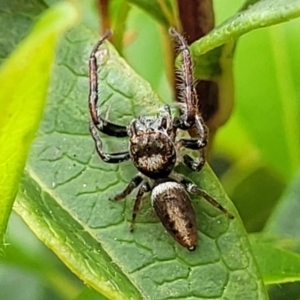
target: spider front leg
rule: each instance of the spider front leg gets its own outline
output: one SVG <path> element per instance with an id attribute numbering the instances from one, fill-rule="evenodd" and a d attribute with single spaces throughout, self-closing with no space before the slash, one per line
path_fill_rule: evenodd
<path id="1" fill-rule="evenodd" d="M 101 140 L 99 136 L 98 135 L 97 129 L 92 121 L 90 121 L 89 127 L 90 133 L 95 143 L 95 145 L 97 152 L 103 161 L 109 163 L 118 163 L 129 160 L 130 156 L 128 151 L 124 151 L 116 153 L 105 153 L 103 150 L 103 145 Z"/>
<path id="2" fill-rule="evenodd" d="M 200 171 L 205 163 L 205 152 L 203 148 L 207 145 L 208 135 L 208 131 L 203 119 L 198 110 L 198 99 L 194 84 L 193 71 L 193 67 L 190 52 L 187 44 L 184 38 L 173 28 L 171 28 L 170 33 L 175 39 L 176 44 L 182 56 L 181 70 L 176 73 L 178 81 L 180 80 L 177 86 L 178 90 L 178 99 L 180 106 L 180 116 L 175 118 L 174 119 L 173 125 L 175 129 L 188 130 L 194 127 L 197 129 L 196 138 L 185 138 L 178 140 L 179 148 L 183 147 L 194 150 L 199 150 L 199 158 L 197 162 L 188 155 L 184 155 L 183 158 L 184 163 L 193 171 Z"/>
<path id="3" fill-rule="evenodd" d="M 112 33 L 109 29 L 98 42 L 94 47 L 90 55 L 89 64 L 89 80 L 90 84 L 89 101 L 89 107 L 91 118 L 94 124 L 98 130 L 108 135 L 118 137 L 124 137 L 128 136 L 127 127 L 116 124 L 110 122 L 106 120 L 99 116 L 97 104 L 98 100 L 98 66 L 97 61 L 96 54 L 99 48 L 105 40 L 111 36 Z"/>
<path id="4" fill-rule="evenodd" d="M 177 83 L 176 87 L 178 90 L 178 100 L 180 104 L 180 116 L 174 120 L 176 128 L 180 128 L 185 130 L 190 128 L 194 123 L 196 112 L 197 98 L 194 89 L 193 69 L 192 62 L 189 49 L 187 44 L 183 36 L 178 33 L 175 28 L 170 28 L 169 33 L 174 37 L 176 46 L 177 46 L 178 50 L 182 55 L 181 70 L 177 70 L 176 75 Z"/>
<path id="5" fill-rule="evenodd" d="M 182 178 L 180 181 L 180 182 L 190 194 L 196 195 L 199 196 L 204 199 L 212 205 L 218 209 L 225 215 L 230 219 L 234 219 L 234 216 L 226 209 L 219 203 L 204 191 L 200 189 L 190 180 L 186 178 L 182 177 Z"/>

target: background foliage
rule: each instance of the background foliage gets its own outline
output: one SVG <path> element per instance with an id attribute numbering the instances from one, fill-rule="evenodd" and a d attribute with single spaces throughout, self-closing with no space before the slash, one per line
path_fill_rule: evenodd
<path id="1" fill-rule="evenodd" d="M 72 274 L 43 244 L 36 239 L 17 215 L 12 214 L 6 239 L 6 246 L 0 269 L 0 299 L 103 299 L 97 290 L 110 298 L 141 298 L 146 295 L 150 299 L 183 298 L 202 299 L 268 299 L 262 283 L 266 284 L 271 299 L 299 299 L 300 294 L 299 230 L 297 215 L 299 204 L 299 85 L 299 42 L 296 38 L 300 20 L 251 31 L 299 16 L 300 1 L 267 0 L 255 1 L 231 1 L 225 5 L 221 0 L 214 2 L 217 24 L 227 21 L 206 38 L 191 46 L 196 59 L 195 74 L 216 74 L 209 58 L 196 58 L 201 54 L 245 33 L 239 40 L 234 52 L 235 108 L 230 120 L 215 135 L 211 164 L 227 193 L 234 203 L 247 231 L 247 236 L 238 217 L 231 223 L 207 204 L 193 199 L 198 216 L 200 243 L 195 256 L 176 245 L 164 231 L 147 203 L 143 206 L 134 235 L 127 232 L 132 203 L 129 198 L 126 202 L 114 204 L 106 201 L 109 196 L 121 189 L 135 172 L 131 165 L 119 166 L 103 165 L 93 151 L 93 144 L 87 130 L 87 96 L 88 92 L 87 63 L 89 53 L 98 36 L 97 11 L 92 1 L 67 7 L 53 6 L 53 1 L 6 1 L 1 8 L 0 20 L 5 29 L 1 33 L 1 60 L 5 62 L 0 72 L 1 83 L 16 95 L 8 101 L 9 93 L 0 92 L 0 104 L 7 116 L 16 112 L 24 112 L 13 122 L 5 122 L 10 128 L 2 126 L 0 131 L 1 153 L 13 154 L 18 144 L 20 163 L 8 163 L 6 155 L 1 155 L 2 174 L 14 167 L 15 177 L 2 176 L 1 197 L 7 189 L 11 194 L 15 193 L 30 139 L 21 129 L 12 134 L 12 129 L 23 128 L 34 114 L 36 124 L 43 108 L 44 94 L 31 92 L 47 88 L 47 67 L 51 65 L 54 42 L 48 42 L 42 49 L 34 50 L 40 42 L 35 34 L 40 29 L 45 37 L 46 28 L 52 28 L 56 37 L 76 22 L 76 14 L 82 14 L 82 21 L 61 38 L 53 65 L 47 105 L 41 127 L 33 144 L 14 208 L 30 228 L 76 275 Z M 104 46 L 109 53 L 100 75 L 103 93 L 101 100 L 104 112 L 109 111 L 109 117 L 124 123 L 147 109 L 151 113 L 164 101 L 172 104 L 172 94 L 165 65 L 165 29 L 159 26 L 168 26 L 170 18 L 158 8 L 158 3 L 173 3 L 166 1 L 113 1 L 111 12 L 115 34 L 115 45 L 136 72 L 132 71 L 111 46 Z M 201 174 L 188 174 L 199 184 L 232 210 L 234 209 L 210 169 L 206 167 Z M 17 80 L 16 73 L 7 75 L 7 69 L 18 72 L 15 61 L 24 60 L 26 42 L 17 46 L 25 36 L 35 56 L 27 61 L 39 68 L 30 76 L 30 68 L 22 71 L 29 83 Z M 105 138 L 109 150 L 126 145 L 124 141 L 117 143 Z M 236 15 L 239 7 L 255 4 L 244 12 Z M 126 25 L 125 46 L 120 42 L 125 30 Z M 33 107 L 27 105 L 28 113 L 22 105 L 28 101 Z M 29 31 L 39 18 L 35 31 Z M 87 289 L 78 278 L 93 288 Z M 15 55 L 6 59 L 16 47 Z M 43 55 L 47 56 L 47 63 L 42 61 Z M 29 136 L 36 131 L 32 126 Z M 49 12 L 40 19 L 40 13 Z M 17 103 L 10 107 L 6 103 Z"/>

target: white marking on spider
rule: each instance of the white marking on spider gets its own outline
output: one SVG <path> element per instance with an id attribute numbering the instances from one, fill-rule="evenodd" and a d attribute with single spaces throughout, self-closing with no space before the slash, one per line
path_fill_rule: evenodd
<path id="1" fill-rule="evenodd" d="M 155 186 L 153 190 L 152 191 L 152 195 L 151 199 L 152 203 L 153 206 L 153 201 L 158 197 L 163 194 L 168 194 L 168 191 L 173 191 L 178 190 L 182 191 L 183 189 L 183 187 L 177 182 L 172 181 L 168 181 L 166 182 L 158 184 L 160 185 Z"/>
<path id="2" fill-rule="evenodd" d="M 164 160 L 162 155 L 160 154 L 155 154 L 155 155 L 139 157 L 138 160 L 138 164 L 141 168 L 145 168 L 149 170 L 149 171 L 153 171 L 161 168 L 162 164 L 164 164 Z"/>

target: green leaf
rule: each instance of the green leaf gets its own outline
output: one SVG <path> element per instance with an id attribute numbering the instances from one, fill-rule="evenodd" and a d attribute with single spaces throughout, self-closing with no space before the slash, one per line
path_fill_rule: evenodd
<path id="1" fill-rule="evenodd" d="M 236 125 L 242 129 L 259 151 L 262 163 L 274 170 L 279 179 L 286 181 L 296 172 L 300 165 L 299 151 L 300 147 L 300 129 L 299 122 L 300 104 L 298 100 L 299 88 L 299 65 L 298 54 L 300 50 L 297 37 L 300 19 L 280 25 L 262 29 L 247 35 L 240 40 L 237 47 L 238 51 L 235 61 L 235 94 L 220 89 L 220 108 L 224 110 L 232 108 L 230 100 L 236 97 Z M 191 47 L 196 55 L 197 50 L 204 53 L 202 41 L 206 40 L 211 42 L 210 47 L 214 47 L 224 42 L 228 43 L 220 49 L 215 49 L 202 56 L 195 57 L 196 69 L 196 77 L 201 78 L 205 76 L 212 77 L 219 82 L 223 82 L 223 87 L 232 86 L 231 82 L 225 79 L 230 70 L 231 65 L 227 68 L 218 57 L 213 55 L 218 52 L 224 54 L 223 49 L 237 40 L 238 36 L 259 26 L 263 26 L 286 21 L 291 18 L 299 16 L 300 6 L 300 1 L 266 1 L 258 1 L 247 9 L 239 13 L 219 26 L 207 36 L 195 43 Z M 226 147 L 237 153 L 239 148 L 247 160 L 249 145 L 237 147 L 231 142 L 234 138 L 231 131 L 221 139 L 228 141 Z M 227 58 L 229 64 L 232 55 L 228 52 Z"/>
<path id="2" fill-rule="evenodd" d="M 219 94 L 218 111 L 209 122 L 210 129 L 219 127 L 228 120 L 232 111 L 234 95 L 232 68 L 232 59 L 236 41 L 242 35 L 255 29 L 260 28 L 287 21 L 293 18 L 300 16 L 300 0 L 289 1 L 283 0 L 262 0 L 260 1 L 247 1 L 242 11 L 237 13 L 217 27 L 204 37 L 193 43 L 190 47 L 194 63 L 194 74 L 196 79 L 212 79 L 217 81 Z M 288 113 L 291 113 L 289 120 L 289 129 L 297 125 L 295 109 L 295 94 L 291 86 L 290 81 L 287 76 L 286 83 L 281 84 L 280 95 L 286 97 L 282 97 L 285 109 L 291 103 L 293 104 L 284 116 L 288 116 Z M 286 136 L 288 146 L 290 146 L 291 162 L 290 166 L 294 165 L 298 166 L 300 162 L 298 158 L 294 141 L 298 142 L 297 135 L 291 131 Z M 272 161 L 281 172 L 283 172 L 282 167 L 278 166 L 279 159 L 274 160 L 266 155 L 266 158 Z M 273 143 L 264 143 L 270 148 L 274 149 Z M 283 153 L 281 147 L 277 147 L 277 153 Z M 252 60 L 254 60 L 252 51 L 249 51 Z M 249 89 L 249 80 L 246 85 Z M 264 135 L 259 134 L 258 139 Z M 248 106 L 253 101 L 248 101 Z M 257 52 L 257 42 L 255 45 Z M 276 49 L 281 49 L 280 46 Z M 250 113 L 248 108 L 247 113 Z M 283 51 L 276 51 L 282 53 Z M 277 131 L 273 130 L 273 133 Z"/>
<path id="3" fill-rule="evenodd" d="M 0 79 L 2 86 L 0 92 L 0 106 L 1 110 L 0 129 L 0 172 L 1 176 L 0 183 L 1 188 L 0 193 L 0 205 L 1 209 L 0 220 L 0 239 L 2 242 L 13 202 L 18 189 L 18 186 L 26 160 L 29 148 L 32 141 L 42 115 L 48 87 L 51 66 L 53 60 L 56 41 L 60 34 L 70 28 L 78 20 L 78 13 L 74 5 L 66 3 L 61 3 L 45 13 L 35 26 L 30 34 L 18 47 L 15 51 L 5 62 L 2 66 L 0 72 Z"/>
<path id="4" fill-rule="evenodd" d="M 170 15 L 172 18 L 172 13 L 171 13 L 173 5 L 169 0 L 168 1 L 164 0 L 163 1 L 155 0 L 157 1 L 149 0 L 129 0 L 128 2 L 136 5 L 144 10 L 150 15 L 163 25 L 167 27 L 173 22 L 170 23 Z M 162 7 L 161 5 L 163 2 L 164 6 Z M 169 21 L 168 19 L 169 16 Z"/>
<path id="5" fill-rule="evenodd" d="M 47 7 L 43 2 L 36 0 L 29 0 L 25 2 L 21 2 L 17 0 L 8 0 L 4 1 L 1 1 L 1 5 L 0 10 L 1 11 L 0 18 L 2 30 L 0 32 L 0 62 L 2 63 L 8 56 L 16 47 L 19 42 L 26 37 L 33 25 L 35 21 L 38 17 Z"/>
<path id="6" fill-rule="evenodd" d="M 222 182 L 226 190 L 235 204 L 240 214 L 247 232 L 260 232 L 263 228 L 279 199 L 285 187 L 283 182 L 271 170 L 255 161 L 249 159 L 248 161 L 234 167 L 222 178 Z M 263 192 L 257 192 L 261 190 L 262 183 L 263 181 Z"/>
<path id="7" fill-rule="evenodd" d="M 287 243 L 282 243 L 283 247 L 286 247 L 286 244 L 295 251 L 299 253 L 300 238 L 299 231 L 299 211 L 300 177 L 300 172 L 298 171 L 295 177 L 281 198 L 276 208 L 270 218 L 265 228 L 264 233 L 265 236 L 272 236 L 278 239 L 285 241 L 285 239 L 292 240 Z M 280 286 L 280 291 L 275 285 L 270 291 L 270 295 L 274 295 L 273 299 L 298 299 L 300 287 L 299 281 L 294 283 L 286 284 Z M 297 266 L 296 262 L 292 263 Z M 296 292 L 297 298 L 295 295 Z M 299 266 L 298 271 L 299 273 Z"/>
<path id="8" fill-rule="evenodd" d="M 52 299 L 73 299 L 83 290 L 84 286 L 82 282 L 73 274 L 66 267 L 57 256 L 40 241 L 17 214 L 12 211 L 8 226 L 7 246 L 4 254 L 1 260 L 0 285 L 0 299 L 12 299 L 16 300 L 20 299 L 25 300 L 37 299 L 41 300 Z M 23 285 L 28 281 L 36 282 L 41 297 L 15 297 L 16 293 L 22 295 L 25 289 L 27 294 L 28 290 Z M 5 297 L 3 295 L 11 295 Z M 14 285 L 13 289 L 10 287 Z"/>
<path id="9" fill-rule="evenodd" d="M 108 299 L 94 290 L 90 288 L 85 288 L 80 295 L 73 300 L 106 300 Z"/>
<path id="10" fill-rule="evenodd" d="M 299 170 L 294 179 L 281 198 L 268 223 L 265 228 L 264 232 L 269 235 L 276 236 L 284 238 L 285 237 L 298 239 L 300 238 L 299 229 L 300 224 L 299 215 L 300 204 L 299 200 L 300 190 L 300 173 Z"/>
<path id="11" fill-rule="evenodd" d="M 299 282 L 295 282 L 293 283 L 288 283 L 277 285 L 279 284 L 274 285 L 269 287 L 268 291 L 270 299 L 271 300 L 287 300 L 285 299 L 294 300 L 298 300 L 299 298 L 300 290 L 300 286 Z"/>
<path id="12" fill-rule="evenodd" d="M 242 35 L 252 30 L 284 22 L 300 16 L 300 0 L 291 0 L 287 2 L 286 0 L 261 0 L 248 7 L 244 10 L 236 14 L 214 29 L 207 35 L 201 39 L 193 43 L 191 47 L 194 56 L 197 57 L 230 41 L 235 40 Z"/>
<path id="13" fill-rule="evenodd" d="M 256 259 L 263 277 L 265 284 L 276 284 L 288 282 L 300 281 L 300 255 L 290 251 L 278 248 L 277 246 L 271 243 L 264 243 L 256 242 L 252 244 L 252 248 Z"/>
<path id="14" fill-rule="evenodd" d="M 130 162 L 115 165 L 103 163 L 95 152 L 93 142 L 88 131 L 88 90 L 87 67 L 88 57 L 97 37 L 84 27 L 80 26 L 68 33 L 58 52 L 47 108 L 40 132 L 33 146 L 15 207 L 17 211 L 41 240 L 58 255 L 65 264 L 87 284 L 110 299 L 155 299 L 180 298 L 267 299 L 262 281 L 250 248 L 245 232 L 238 216 L 211 170 L 207 167 L 200 173 L 189 174 L 192 179 L 237 216 L 234 220 L 229 220 L 220 212 L 201 199 L 193 199 L 197 215 L 199 231 L 199 244 L 197 250 L 192 253 L 178 245 L 165 231 L 155 216 L 149 200 L 145 199 L 138 217 L 134 234 L 129 232 L 129 227 L 134 196 L 129 196 L 125 202 L 113 203 L 107 199 L 123 189 L 136 172 Z M 149 85 L 132 71 L 111 46 L 105 43 L 99 54 L 101 61 L 99 71 L 99 90 L 101 113 L 107 118 L 120 124 L 128 124 L 134 116 L 145 114 L 155 114 L 162 103 L 152 91 Z M 119 151 L 127 147 L 126 140 L 103 136 L 105 151 Z"/>

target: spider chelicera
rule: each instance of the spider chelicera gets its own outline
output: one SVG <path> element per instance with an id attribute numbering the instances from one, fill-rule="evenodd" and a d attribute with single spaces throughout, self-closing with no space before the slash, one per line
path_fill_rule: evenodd
<path id="1" fill-rule="evenodd" d="M 197 227 L 195 213 L 188 194 L 192 194 L 202 197 L 225 214 L 229 219 L 234 216 L 224 208 L 215 200 L 205 192 L 197 187 L 192 181 L 177 173 L 173 169 L 180 160 L 180 149 L 185 148 L 199 151 L 198 161 L 185 153 L 181 159 L 185 165 L 193 171 L 200 171 L 205 163 L 204 148 L 207 144 L 208 132 L 202 117 L 197 108 L 198 101 L 194 86 L 192 63 L 189 50 L 184 38 L 172 27 L 169 32 L 174 38 L 182 58 L 182 66 L 178 74 L 181 82 L 177 87 L 179 91 L 179 116 L 173 118 L 169 106 L 165 105 L 156 116 L 141 116 L 132 120 L 128 126 L 117 125 L 104 119 L 98 112 L 98 89 L 98 68 L 96 54 L 101 44 L 111 35 L 111 31 L 107 31 L 94 47 L 91 53 L 89 61 L 89 77 L 90 83 L 89 106 L 91 119 L 89 127 L 97 151 L 102 160 L 107 163 L 120 163 L 131 159 L 138 171 L 137 175 L 132 179 L 123 191 L 114 196 L 111 200 L 119 201 L 127 196 L 135 189 L 139 187 L 134 205 L 130 230 L 133 231 L 136 217 L 139 210 L 142 198 L 146 192 L 151 192 L 151 203 L 158 217 L 165 228 L 177 242 L 192 252 L 196 247 L 197 237 Z M 98 131 L 110 136 L 119 137 L 129 137 L 128 150 L 115 153 L 106 153 L 103 149 L 103 145 Z M 184 138 L 176 139 L 177 130 L 187 130 L 194 126 L 197 130 L 197 138 Z"/>

